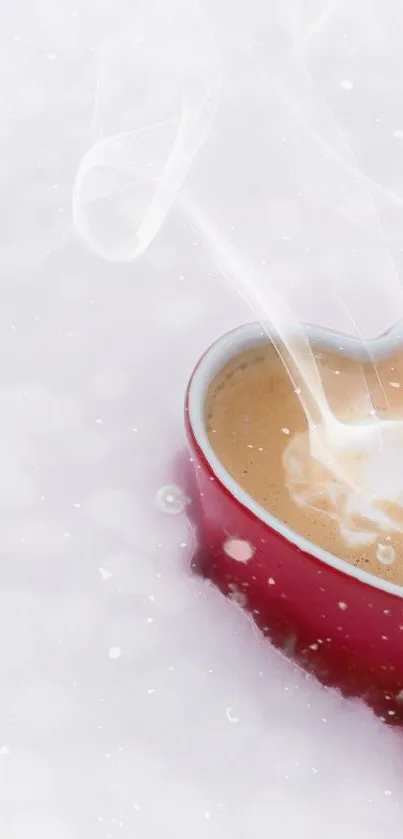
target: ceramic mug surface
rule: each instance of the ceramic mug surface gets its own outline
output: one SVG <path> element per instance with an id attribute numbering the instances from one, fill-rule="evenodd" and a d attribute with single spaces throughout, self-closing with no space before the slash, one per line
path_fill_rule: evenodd
<path id="1" fill-rule="evenodd" d="M 221 338 L 206 352 L 193 373 L 187 390 L 185 412 L 186 428 L 197 480 L 197 521 L 201 541 L 200 570 L 217 584 L 222 591 L 250 610 L 259 626 L 276 644 L 326 684 L 338 687 L 347 695 L 361 696 L 387 721 L 403 721 L 403 588 L 370 574 L 323 550 L 272 516 L 238 485 L 220 462 L 209 442 L 204 421 L 204 404 L 208 386 L 214 377 L 233 356 L 244 350 L 267 342 L 267 335 L 260 324 L 251 324 L 239 328 Z M 366 357 L 362 344 L 356 339 L 315 327 L 307 327 L 307 335 L 312 345 L 358 359 Z M 392 331 L 371 341 L 373 356 L 384 357 L 403 342 L 403 326 L 399 323 Z"/>

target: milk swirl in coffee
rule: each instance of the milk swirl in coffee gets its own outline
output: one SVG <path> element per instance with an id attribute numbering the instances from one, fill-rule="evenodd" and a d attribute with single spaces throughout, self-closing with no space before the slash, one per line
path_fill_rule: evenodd
<path id="1" fill-rule="evenodd" d="M 273 346 L 269 344 L 243 352 L 230 361 L 211 383 L 205 403 L 206 426 L 211 444 L 226 469 L 251 496 L 274 516 L 317 545 L 365 570 L 403 585 L 403 435 L 399 438 L 400 422 L 390 426 L 396 433 L 388 435 L 368 452 L 362 445 L 347 448 L 339 454 L 343 469 L 336 472 L 332 462 L 313 455 L 307 417 L 301 403 L 301 395 Z M 382 420 L 402 420 L 403 414 L 403 353 L 397 352 L 376 364 L 362 363 L 325 350 L 314 352 L 318 371 L 330 410 L 338 422 L 359 427 L 359 423 L 375 415 Z M 345 482 L 342 470 L 352 479 Z"/>

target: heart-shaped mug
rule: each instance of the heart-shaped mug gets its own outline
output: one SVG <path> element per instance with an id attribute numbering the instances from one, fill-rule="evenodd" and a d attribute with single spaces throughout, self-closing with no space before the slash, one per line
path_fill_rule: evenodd
<path id="1" fill-rule="evenodd" d="M 204 420 L 204 404 L 209 384 L 230 359 L 244 350 L 267 343 L 270 330 L 264 331 L 258 322 L 238 328 L 219 339 L 202 357 L 192 375 L 186 394 L 185 421 L 197 482 L 197 495 L 194 500 L 200 543 L 198 558 L 199 570 L 217 584 L 222 591 L 250 610 L 256 622 L 278 647 L 327 685 L 338 687 L 346 695 L 363 697 L 387 722 L 403 721 L 403 587 L 366 572 L 320 548 L 274 517 L 241 488 L 220 462 L 209 441 Z M 368 357 L 360 340 L 325 329 L 307 325 L 306 333 L 311 345 L 359 360 Z M 391 331 L 371 341 L 373 358 L 382 359 L 403 343 L 403 323 L 399 322 Z"/>

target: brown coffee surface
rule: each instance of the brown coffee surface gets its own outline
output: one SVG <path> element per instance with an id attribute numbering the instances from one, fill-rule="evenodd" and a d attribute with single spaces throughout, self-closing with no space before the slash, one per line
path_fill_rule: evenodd
<path id="1" fill-rule="evenodd" d="M 403 585 L 403 532 L 383 532 L 380 538 L 367 545 L 351 545 L 343 538 L 338 522 L 331 518 L 326 504 L 310 508 L 294 502 L 287 485 L 284 457 L 285 452 L 294 436 L 307 431 L 307 423 L 295 389 L 282 362 L 272 343 L 247 350 L 234 357 L 210 383 L 205 403 L 205 422 L 210 443 L 225 468 L 248 494 L 275 517 L 320 547 L 373 574 Z M 383 417 L 403 417 L 403 352 L 393 354 L 375 365 L 360 362 L 321 349 L 314 352 L 330 406 L 337 417 L 345 421 L 360 419 L 369 414 L 368 392 L 377 411 Z M 377 546 L 380 541 L 394 549 L 395 561 L 387 566 L 377 558 Z"/>

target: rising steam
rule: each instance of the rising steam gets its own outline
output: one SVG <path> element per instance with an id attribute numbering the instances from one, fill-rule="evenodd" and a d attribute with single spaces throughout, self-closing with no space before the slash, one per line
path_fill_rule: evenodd
<path id="1" fill-rule="evenodd" d="M 106 260 L 121 261 L 134 260 L 144 252 L 155 238 L 180 191 L 191 166 L 211 127 L 218 104 L 217 61 L 213 42 L 198 4 L 183 4 L 178 20 L 172 14 L 171 4 L 151 0 L 139 13 L 135 29 L 103 45 L 99 50 L 98 84 L 93 123 L 94 144 L 82 159 L 76 176 L 73 197 L 73 215 L 77 230 L 90 247 Z"/>
<path id="2" fill-rule="evenodd" d="M 320 54 L 317 38 L 343 5 L 332 4 L 316 19 L 309 20 L 296 1 L 271 16 L 270 27 L 276 29 L 277 48 L 268 55 L 264 48 L 265 21 L 261 19 L 258 32 L 251 27 L 253 1 L 224 24 L 221 2 L 208 11 L 207 2 L 177 2 L 176 8 L 159 0 L 140 5 L 132 27 L 100 48 L 97 96 L 92 127 L 94 142 L 79 165 L 74 188 L 73 210 L 76 229 L 88 245 L 105 260 L 134 261 L 153 243 L 174 203 L 196 228 L 215 264 L 272 334 L 298 394 L 308 422 L 308 435 L 291 439 L 284 461 L 290 493 L 299 504 L 323 509 L 323 499 L 350 544 L 368 544 L 385 531 L 402 529 L 403 519 L 395 512 L 403 503 L 403 421 L 382 420 L 374 411 L 364 375 L 356 399 L 366 401 L 368 411 L 362 422 L 346 425 L 333 415 L 298 313 L 289 301 L 295 280 L 317 290 L 348 318 L 350 331 L 360 339 L 375 370 L 377 360 L 356 323 L 362 302 L 355 297 L 358 277 L 367 276 L 367 302 L 388 321 L 403 314 L 403 296 L 390 246 L 401 246 L 399 226 L 403 198 L 363 172 L 342 129 L 309 72 L 310 62 Z M 292 266 L 286 250 L 290 223 L 297 256 Z M 380 218 L 387 207 L 389 222 L 387 235 Z"/>

